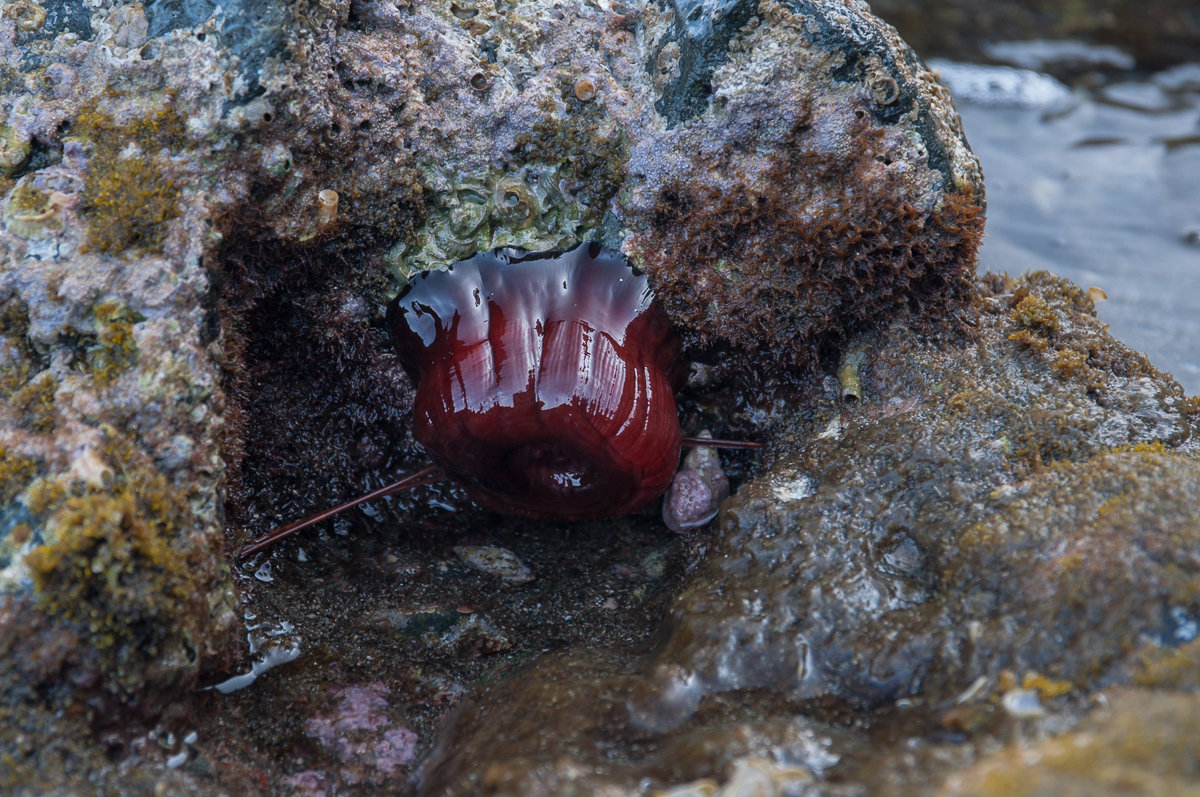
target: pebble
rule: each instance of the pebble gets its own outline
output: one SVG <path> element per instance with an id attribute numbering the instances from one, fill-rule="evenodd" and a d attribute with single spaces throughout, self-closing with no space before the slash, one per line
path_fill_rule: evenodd
<path id="1" fill-rule="evenodd" d="M 531 570 L 509 549 L 497 546 L 456 546 L 453 551 L 463 562 L 478 571 L 494 577 L 509 586 L 515 586 L 531 582 L 535 577 Z"/>

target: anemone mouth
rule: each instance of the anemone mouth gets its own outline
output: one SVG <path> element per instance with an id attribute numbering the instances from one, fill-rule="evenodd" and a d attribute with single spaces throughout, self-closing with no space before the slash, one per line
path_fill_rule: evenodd
<path id="1" fill-rule="evenodd" d="M 548 497 L 559 496 L 569 497 L 588 490 L 594 485 L 600 469 L 571 446 L 556 442 L 539 442 L 520 446 L 511 451 L 505 459 L 504 465 L 523 475 L 522 481 L 531 495 L 540 493 Z"/>
<path id="2" fill-rule="evenodd" d="M 602 452 L 597 452 L 564 440 L 539 440 L 517 445 L 495 459 L 496 467 L 485 486 L 481 484 L 477 494 L 483 504 L 508 512 L 555 517 L 590 517 L 606 514 L 614 503 L 625 503 L 634 491 L 629 475 Z"/>

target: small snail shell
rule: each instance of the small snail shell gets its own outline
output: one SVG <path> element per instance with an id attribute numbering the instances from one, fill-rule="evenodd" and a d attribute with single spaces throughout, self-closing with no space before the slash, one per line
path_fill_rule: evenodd
<path id="1" fill-rule="evenodd" d="M 502 248 L 455 263 L 447 272 L 427 272 L 415 278 L 388 307 L 388 323 L 403 364 L 417 386 L 413 423 L 414 435 L 437 465 L 464 484 L 475 503 L 501 513 L 565 520 L 624 515 L 663 494 L 678 466 L 681 440 L 674 393 L 682 378 L 679 342 L 663 310 L 654 300 L 646 277 L 632 268 L 622 256 L 591 242 L 564 252 L 531 253 L 517 248 Z"/>

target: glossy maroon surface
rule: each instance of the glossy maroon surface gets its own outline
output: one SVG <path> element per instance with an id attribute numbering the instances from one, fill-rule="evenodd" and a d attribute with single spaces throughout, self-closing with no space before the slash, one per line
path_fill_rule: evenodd
<path id="1" fill-rule="evenodd" d="M 504 513 L 568 520 L 626 514 L 664 493 L 679 463 L 680 432 L 673 392 L 680 382 L 679 343 L 665 314 L 654 300 L 645 276 L 634 271 L 620 255 L 588 242 L 563 253 L 531 253 L 507 247 L 455 263 L 447 272 L 428 272 L 414 279 L 388 308 L 388 323 L 403 363 L 417 384 L 413 433 L 437 465 L 467 486 L 472 499 L 481 506 Z"/>

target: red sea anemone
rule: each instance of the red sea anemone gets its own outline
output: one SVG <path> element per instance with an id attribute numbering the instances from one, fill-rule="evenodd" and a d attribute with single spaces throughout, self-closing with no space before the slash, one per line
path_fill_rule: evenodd
<path id="1" fill-rule="evenodd" d="M 499 249 L 455 263 L 448 271 L 420 274 L 388 307 L 388 323 L 402 361 L 417 386 L 413 424 L 414 436 L 444 473 L 463 483 L 476 504 L 502 513 L 567 520 L 628 514 L 663 494 L 679 463 L 681 436 L 674 396 L 682 377 L 678 340 L 663 310 L 654 300 L 647 279 L 620 255 L 588 242 L 563 252 L 532 253 L 512 248 Z"/>

